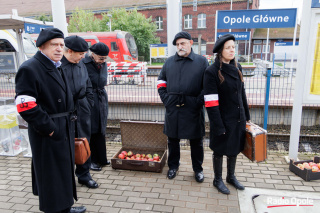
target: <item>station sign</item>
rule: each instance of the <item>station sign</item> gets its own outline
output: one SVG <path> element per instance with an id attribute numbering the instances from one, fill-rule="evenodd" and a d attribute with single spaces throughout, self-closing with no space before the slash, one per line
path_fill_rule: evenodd
<path id="1" fill-rule="evenodd" d="M 217 35 L 217 39 L 218 39 L 222 36 L 226 34 L 232 34 L 235 38 L 237 40 L 250 40 L 250 32 L 223 32 L 219 33 L 218 31 Z"/>
<path id="2" fill-rule="evenodd" d="M 43 29 L 47 28 L 52 27 L 54 26 L 43 25 L 37 24 L 26 23 L 25 22 L 24 27 L 26 33 L 35 34 L 39 34 L 42 28 Z"/>
<path id="3" fill-rule="evenodd" d="M 297 8 L 289 8 L 287 9 L 274 9 L 252 10 L 233 10 L 217 11 L 217 29 L 234 29 L 257 28 L 294 28 L 296 23 L 296 18 Z"/>

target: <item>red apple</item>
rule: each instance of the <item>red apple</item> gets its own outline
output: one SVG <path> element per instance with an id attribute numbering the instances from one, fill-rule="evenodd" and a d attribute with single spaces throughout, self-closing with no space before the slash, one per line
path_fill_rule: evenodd
<path id="1" fill-rule="evenodd" d="M 127 152 L 126 151 L 122 151 L 121 154 L 124 154 L 125 157 L 127 157 Z"/>
<path id="2" fill-rule="evenodd" d="M 136 154 L 135 157 L 138 158 L 139 157 L 140 159 L 141 155 L 140 154 Z"/>
<path id="3" fill-rule="evenodd" d="M 121 159 L 124 159 L 125 157 L 122 153 L 117 156 Z"/>
<path id="4" fill-rule="evenodd" d="M 154 155 L 153 160 L 158 161 L 159 161 L 160 157 L 159 159 L 159 156 L 155 156 Z"/>
<path id="5" fill-rule="evenodd" d="M 126 157 L 125 159 L 130 160 L 130 157 Z"/>
<path id="6" fill-rule="evenodd" d="M 136 160 L 141 160 L 141 158 L 140 157 L 136 157 L 135 161 Z"/>
<path id="7" fill-rule="evenodd" d="M 152 159 L 152 155 L 151 154 L 147 154 L 146 157 L 148 159 Z"/>
<path id="8" fill-rule="evenodd" d="M 154 157 L 159 156 L 156 152 L 153 156 Z"/>
<path id="9" fill-rule="evenodd" d="M 128 157 L 132 157 L 133 156 L 133 152 L 131 151 L 129 151 L 127 155 Z"/>
<path id="10" fill-rule="evenodd" d="M 147 156 L 145 154 L 141 154 L 141 158 L 145 158 Z"/>
<path id="11" fill-rule="evenodd" d="M 312 172 L 318 172 L 319 170 L 320 169 L 316 166 L 312 166 Z"/>
<path id="12" fill-rule="evenodd" d="M 151 158 L 149 158 L 148 161 L 155 161 Z"/>

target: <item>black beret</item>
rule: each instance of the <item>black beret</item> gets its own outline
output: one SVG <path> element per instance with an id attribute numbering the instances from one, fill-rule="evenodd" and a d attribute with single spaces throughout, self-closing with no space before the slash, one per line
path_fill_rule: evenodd
<path id="1" fill-rule="evenodd" d="M 231 34 L 225 34 L 219 38 L 216 42 L 213 49 L 213 53 L 217 53 L 224 45 L 224 43 L 230 40 L 231 40 L 235 41 L 235 37 Z"/>
<path id="2" fill-rule="evenodd" d="M 67 37 L 66 37 L 64 41 L 65 41 L 65 46 L 70 49 L 76 52 L 84 52 L 88 51 L 88 43 L 82 38 L 76 35 L 71 36 Z"/>
<path id="3" fill-rule="evenodd" d="M 107 45 L 101 42 L 100 42 L 98 43 L 97 43 L 91 46 L 89 49 L 94 53 L 101 56 L 107 56 L 109 52 L 109 49 Z"/>
<path id="4" fill-rule="evenodd" d="M 64 35 L 62 31 L 57 28 L 46 28 L 41 30 L 37 40 L 36 42 L 36 46 L 39 47 L 46 42 L 52 39 L 59 38 L 64 38 Z"/>
<path id="5" fill-rule="evenodd" d="M 191 36 L 188 32 L 182 31 L 176 34 L 174 39 L 173 41 L 173 45 L 176 45 L 176 41 L 181 38 L 186 38 L 184 39 L 192 40 Z"/>

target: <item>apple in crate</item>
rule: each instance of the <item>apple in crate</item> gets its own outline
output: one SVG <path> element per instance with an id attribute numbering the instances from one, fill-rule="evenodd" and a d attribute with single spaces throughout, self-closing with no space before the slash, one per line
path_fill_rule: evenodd
<path id="1" fill-rule="evenodd" d="M 310 164 L 306 162 L 304 163 L 303 164 L 304 168 L 309 169 L 311 169 L 310 165 L 308 165 Z"/>
<path id="2" fill-rule="evenodd" d="M 319 172 L 319 170 L 318 166 L 312 166 L 312 172 Z"/>
<path id="3" fill-rule="evenodd" d="M 133 152 L 132 151 L 128 151 L 127 155 L 128 157 L 132 157 L 133 156 Z"/>
<path id="4" fill-rule="evenodd" d="M 124 153 L 123 155 L 122 153 L 118 155 L 119 160 L 120 159 L 124 159 L 125 158 Z"/>
<path id="5" fill-rule="evenodd" d="M 127 156 L 127 152 L 126 151 L 122 151 L 121 154 L 123 154 L 126 158 Z"/>
<path id="6" fill-rule="evenodd" d="M 159 156 L 154 156 L 153 159 L 155 161 L 159 161 L 160 157 L 159 159 Z"/>

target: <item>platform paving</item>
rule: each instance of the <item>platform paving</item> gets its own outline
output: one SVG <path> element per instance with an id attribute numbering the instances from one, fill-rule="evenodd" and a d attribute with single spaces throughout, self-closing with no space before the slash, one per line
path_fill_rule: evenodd
<path id="1" fill-rule="evenodd" d="M 115 170 L 109 166 L 105 167 L 99 172 L 91 172 L 93 177 L 99 184 L 99 189 L 89 189 L 84 186 L 77 184 L 78 195 L 79 199 L 75 205 L 86 205 L 88 213 L 102 212 L 117 213 L 123 212 L 132 213 L 157 212 L 177 212 L 185 213 L 224 212 L 235 213 L 240 212 L 240 202 L 237 190 L 228 184 L 227 185 L 231 192 L 231 195 L 225 195 L 218 192 L 212 185 L 213 178 L 212 159 L 212 151 L 206 149 L 203 167 L 204 169 L 205 179 L 203 183 L 197 183 L 194 178 L 194 174 L 191 166 L 190 151 L 184 148 L 181 152 L 181 163 L 178 174 L 172 181 L 165 177 L 168 170 L 167 164 L 161 173 L 141 172 L 137 171 Z M 285 154 L 273 152 L 275 153 L 268 153 L 268 158 L 266 162 L 258 163 L 252 163 L 241 154 L 238 157 L 236 173 L 239 181 L 249 188 L 264 189 L 272 189 L 282 192 L 288 191 L 307 192 L 320 192 L 320 180 L 307 182 L 289 171 L 289 167 L 284 158 Z M 0 156 L 0 213 L 6 213 L 39 212 L 38 198 L 32 194 L 30 165 L 31 159 L 20 155 L 12 157 L 4 156 Z M 114 144 L 107 144 L 108 157 L 109 159 L 120 149 L 120 145 Z M 299 159 L 311 159 L 313 156 L 301 155 Z M 223 176 L 225 179 L 226 173 L 226 161 L 225 159 Z M 253 205 L 249 201 L 247 205 Z M 242 196 L 245 191 L 242 191 Z"/>

